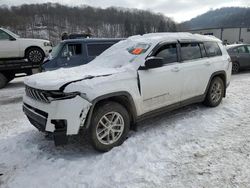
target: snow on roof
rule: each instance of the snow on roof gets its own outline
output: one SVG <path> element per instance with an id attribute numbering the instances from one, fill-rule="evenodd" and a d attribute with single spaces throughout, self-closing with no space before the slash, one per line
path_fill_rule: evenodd
<path id="1" fill-rule="evenodd" d="M 186 32 L 168 32 L 166 33 L 151 33 L 142 35 L 138 35 L 130 37 L 127 39 L 135 40 L 139 40 L 150 41 L 154 43 L 156 42 L 173 41 L 212 41 L 221 42 L 221 40 L 213 36 L 204 35 L 188 33 Z"/>

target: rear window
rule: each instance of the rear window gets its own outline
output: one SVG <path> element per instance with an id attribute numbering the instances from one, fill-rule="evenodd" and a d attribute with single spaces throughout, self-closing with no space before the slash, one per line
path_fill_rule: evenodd
<path id="1" fill-rule="evenodd" d="M 221 50 L 220 49 L 220 48 L 216 42 L 204 42 L 204 44 L 208 58 L 209 57 L 221 56 L 222 54 Z"/>
<path id="2" fill-rule="evenodd" d="M 99 55 L 114 44 L 115 43 L 107 43 L 105 44 L 89 44 L 87 45 L 88 53 L 89 56 L 97 56 Z"/>
<path id="3" fill-rule="evenodd" d="M 200 43 L 182 43 L 181 46 L 181 56 L 183 61 L 191 60 L 196 59 L 202 58 L 201 50 L 199 44 Z"/>

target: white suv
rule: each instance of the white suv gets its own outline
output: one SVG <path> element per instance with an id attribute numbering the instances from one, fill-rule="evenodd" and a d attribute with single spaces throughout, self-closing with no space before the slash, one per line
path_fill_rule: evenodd
<path id="1" fill-rule="evenodd" d="M 37 39 L 21 38 L 17 35 L 6 29 L 0 28 L 0 59 L 22 59 L 26 58 L 29 62 L 34 63 L 41 63 L 44 59 L 45 56 L 48 56 L 49 52 L 52 50 L 52 46 L 51 42 L 47 40 Z"/>
<path id="2" fill-rule="evenodd" d="M 226 89 L 230 82 L 232 64 L 228 54 L 221 41 L 213 37 L 183 33 L 160 33 L 158 34 L 148 34 L 141 36 L 133 36 L 112 46 L 90 63 L 79 67 L 42 73 L 28 77 L 25 82 L 26 86 L 26 94 L 24 98 L 23 110 L 33 125 L 43 132 L 53 133 L 56 145 L 65 143 L 68 135 L 77 135 L 81 129 L 86 129 L 92 144 L 97 150 L 106 151 L 123 143 L 131 127 L 137 122 L 149 117 L 193 103 L 201 102 L 212 107 L 219 105 L 222 99 L 226 94 Z"/>

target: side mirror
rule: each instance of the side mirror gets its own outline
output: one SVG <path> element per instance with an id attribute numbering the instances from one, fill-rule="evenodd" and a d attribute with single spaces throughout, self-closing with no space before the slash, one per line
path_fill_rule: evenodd
<path id="1" fill-rule="evenodd" d="M 145 66 L 144 69 L 150 69 L 157 68 L 163 66 L 163 58 L 159 57 L 151 57 L 147 58 L 145 62 Z"/>

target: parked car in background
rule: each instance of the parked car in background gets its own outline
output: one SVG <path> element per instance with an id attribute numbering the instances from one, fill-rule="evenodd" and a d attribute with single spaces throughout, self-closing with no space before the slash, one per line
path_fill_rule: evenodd
<path id="1" fill-rule="evenodd" d="M 23 109 L 31 123 L 41 131 L 53 134 L 56 145 L 66 143 L 68 136 L 78 134 L 81 129 L 86 130 L 94 148 L 101 151 L 107 151 L 124 142 L 131 127 L 136 123 L 149 117 L 193 103 L 202 102 L 206 105 L 212 107 L 218 106 L 226 95 L 226 89 L 230 82 L 232 65 L 231 60 L 225 48 L 220 40 L 214 37 L 185 33 L 155 33 L 141 36 L 133 36 L 112 46 L 88 64 L 73 68 L 46 72 L 30 76 L 25 80 L 26 90 L 23 100 Z"/>
<path id="2" fill-rule="evenodd" d="M 8 30 L 3 28 L 0 28 L 0 59 L 4 60 L 11 59 L 27 59 L 29 63 L 34 63 L 38 64 L 42 62 L 43 62 L 44 58 L 48 55 L 52 48 L 52 45 L 50 41 L 46 40 L 38 39 L 22 38 Z"/>
<path id="3" fill-rule="evenodd" d="M 232 73 L 237 73 L 241 70 L 243 69 L 250 68 L 250 45 L 246 44 L 232 44 L 234 45 L 230 45 L 226 46 L 228 52 L 232 60 Z"/>
<path id="4" fill-rule="evenodd" d="M 92 38 L 86 38 L 84 39 L 71 39 L 62 41 L 55 47 L 53 49 L 49 57 L 44 62 L 41 66 L 41 70 L 44 71 L 54 70 L 60 68 L 67 68 L 81 65 L 86 64 L 91 61 L 97 56 L 110 47 L 121 40 L 123 39 L 111 38 L 104 39 Z"/>

